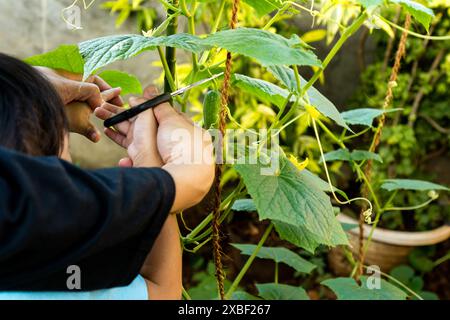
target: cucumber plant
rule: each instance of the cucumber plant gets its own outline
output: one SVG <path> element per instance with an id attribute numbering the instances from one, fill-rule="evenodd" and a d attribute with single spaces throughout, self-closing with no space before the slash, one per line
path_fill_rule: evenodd
<path id="1" fill-rule="evenodd" d="M 271 221 L 257 245 L 233 244 L 245 255 L 250 257 L 234 279 L 227 279 L 226 298 L 246 298 L 253 297 L 239 290 L 239 284 L 256 257 L 274 260 L 274 283 L 256 285 L 261 298 L 309 299 L 304 289 L 278 283 L 278 264 L 283 263 L 302 273 L 310 274 L 315 266 L 289 249 L 264 247 L 264 243 L 273 231 L 281 238 L 313 254 L 320 245 L 328 247 L 349 246 L 349 241 L 343 227 L 336 218 L 334 204 L 345 206 L 353 202 L 365 207 L 364 215 L 366 222 L 374 226 L 364 249 L 365 251 L 382 213 L 403 209 L 390 206 L 396 190 L 409 189 L 421 191 L 439 190 L 448 191 L 447 187 L 416 180 L 388 180 L 380 187 L 393 192 L 386 204 L 380 203 L 376 192 L 381 188 L 373 186 L 364 174 L 363 166 L 369 161 L 383 161 L 373 150 L 348 150 L 346 142 L 362 134 L 371 135 L 374 120 L 387 112 L 396 112 L 396 109 L 357 109 L 341 113 L 314 85 L 323 78 L 324 71 L 349 38 L 361 28 L 380 28 L 388 32 L 403 28 L 382 16 L 383 8 L 390 6 L 399 6 L 419 24 L 418 28 L 428 30 L 434 13 L 422 4 L 411 0 L 358 0 L 342 1 L 324 1 L 319 5 L 306 6 L 299 1 L 273 0 L 242 0 L 238 29 L 229 29 L 228 20 L 233 0 L 161 0 L 154 1 L 136 1 L 135 11 L 141 5 L 155 6 L 159 3 L 167 10 L 167 17 L 159 26 L 142 34 L 116 35 L 93 39 L 74 45 L 64 45 L 51 52 L 27 59 L 30 64 L 41 65 L 83 74 L 85 78 L 95 73 L 104 77 L 115 86 L 120 86 L 128 93 L 139 93 L 143 91 L 136 77 L 104 68 L 117 60 L 127 60 L 151 50 L 158 51 L 165 76 L 165 91 L 174 91 L 179 87 L 224 71 L 225 52 L 231 52 L 234 60 L 239 65 L 260 64 L 260 77 L 249 72 L 245 74 L 233 73 L 231 98 L 227 112 L 228 127 L 247 130 L 258 137 L 254 146 L 244 146 L 245 151 L 256 146 L 258 163 L 227 163 L 227 171 L 222 182 L 226 186 L 231 186 L 221 201 L 221 223 L 231 218 L 235 211 L 256 211 L 260 220 Z M 311 128 L 321 153 L 320 159 L 326 174 L 326 181 L 308 169 L 315 159 L 297 160 L 299 154 L 271 142 L 271 138 L 276 135 L 286 138 L 286 132 L 300 123 Z M 188 110 L 202 114 L 205 128 L 213 128 L 217 125 L 220 106 L 220 96 L 217 82 L 194 89 L 173 101 L 184 111 Z M 351 278 L 328 279 L 323 284 L 333 290 L 339 298 L 368 299 L 404 299 L 408 297 L 403 290 L 383 280 L 380 290 L 370 290 L 363 280 L 361 284 Z M 300 36 L 296 34 L 281 35 L 280 22 L 302 15 L 309 15 L 327 27 L 327 40 L 337 39 L 322 62 L 317 56 L 308 41 L 317 31 Z M 369 198 L 357 197 L 352 199 L 333 185 L 326 164 L 334 161 L 348 161 L 357 174 L 356 181 L 368 183 Z M 184 249 L 194 254 L 211 239 L 212 212 L 182 239 Z M 278 168 L 273 175 L 260 175 L 271 159 L 263 150 L 267 145 L 278 150 Z M 338 149 L 325 153 L 320 142 L 324 134 Z M 189 54 L 190 63 L 176 64 L 176 49 Z M 308 81 L 300 75 L 299 67 L 312 68 L 313 75 Z M 443 40 L 449 37 L 433 37 L 422 34 L 418 31 L 405 31 L 414 36 Z M 187 22 L 187 32 L 179 32 L 179 21 Z M 254 126 L 265 127 L 271 134 L 265 135 L 257 131 Z M 437 199 L 437 193 L 433 191 L 430 195 L 430 201 Z M 349 258 L 356 271 L 359 262 Z M 197 34 L 206 26 L 207 33 Z M 353 132 L 362 126 L 367 127 L 359 132 Z M 248 121 L 248 113 L 256 120 Z M 335 14 L 344 10 L 346 15 Z M 203 105 L 200 97 L 205 94 Z"/>

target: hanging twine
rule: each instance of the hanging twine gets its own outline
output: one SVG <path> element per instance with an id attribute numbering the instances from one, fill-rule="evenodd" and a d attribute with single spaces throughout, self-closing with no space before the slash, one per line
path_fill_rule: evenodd
<path id="1" fill-rule="evenodd" d="M 411 22 L 411 16 L 407 13 L 404 25 L 404 29 L 398 47 L 395 58 L 395 62 L 393 67 L 391 73 L 387 88 L 387 92 L 384 101 L 382 110 L 387 110 L 393 101 L 393 89 L 397 84 L 396 82 L 402 59 L 405 54 L 406 48 L 406 42 Z M 359 225 L 359 267 L 355 278 L 358 279 L 363 274 L 363 270 L 365 257 L 364 246 L 364 226 L 365 218 L 364 213 L 367 208 L 363 207 L 360 214 Z M 382 113 L 372 144 L 368 151 L 375 152 L 380 143 L 382 132 L 386 119 L 385 113 Z M 367 184 L 371 182 L 373 160 L 368 160 L 364 170 L 364 173 L 367 179 L 367 183 L 363 184 L 362 189 L 362 197 L 368 198 L 369 192 Z"/>
<path id="2" fill-rule="evenodd" d="M 222 256 L 220 225 L 220 212 L 221 196 L 222 192 L 220 183 L 223 172 L 223 164 L 217 164 L 215 169 L 214 200 L 214 207 L 212 225 L 212 231 L 213 249 L 217 283 L 219 291 L 220 297 L 223 301 L 225 298 L 225 291 L 224 287 L 225 273 L 223 269 Z M 232 56 L 230 52 L 227 52 L 226 66 L 225 69 L 223 86 L 221 92 L 221 105 L 219 117 L 219 128 L 220 134 L 218 150 L 223 156 L 224 141 L 228 106 L 228 105 L 232 66 Z M 238 15 L 240 0 L 233 0 L 232 14 L 230 24 L 231 29 L 235 29 L 238 21 Z"/>

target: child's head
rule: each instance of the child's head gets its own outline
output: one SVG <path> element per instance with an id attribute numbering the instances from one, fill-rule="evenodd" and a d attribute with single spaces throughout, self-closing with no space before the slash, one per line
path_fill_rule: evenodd
<path id="1" fill-rule="evenodd" d="M 0 146 L 37 156 L 62 156 L 67 159 L 68 139 L 68 126 L 63 103 L 52 85 L 36 70 L 22 61 L 0 53 Z"/>

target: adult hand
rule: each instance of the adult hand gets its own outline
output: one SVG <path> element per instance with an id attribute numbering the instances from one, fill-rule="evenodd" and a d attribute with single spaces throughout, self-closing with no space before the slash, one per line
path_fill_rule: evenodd
<path id="1" fill-rule="evenodd" d="M 175 182 L 177 192 L 171 212 L 176 212 L 190 207 L 200 202 L 209 190 L 214 179 L 214 171 L 213 148 L 210 135 L 200 127 L 195 126 L 189 118 L 178 112 L 167 103 L 165 103 L 138 115 L 135 119 L 118 124 L 114 129 L 105 129 L 105 133 L 114 141 L 120 145 L 127 148 L 131 159 L 122 159 L 121 165 L 147 166 L 145 158 L 153 158 L 155 153 L 159 153 L 164 164 L 163 168 L 171 174 Z M 124 110 L 120 108 L 107 103 L 95 111 L 95 115 L 104 120 Z M 146 88 L 144 96 L 147 100 L 158 94 L 154 88 Z M 156 151 L 154 142 L 155 127 L 157 131 L 156 138 Z M 146 101 L 141 99 L 132 102 L 141 103 Z M 153 124 L 153 119 L 157 120 Z"/>
<path id="2" fill-rule="evenodd" d="M 43 67 L 35 67 L 43 76 L 45 76 L 54 87 L 66 106 L 72 103 L 76 103 L 68 114 L 69 122 L 77 123 L 77 129 L 73 132 L 81 133 L 94 142 L 96 142 L 101 138 L 93 124 L 88 121 L 79 122 L 80 119 L 86 120 L 86 108 L 82 107 L 78 102 L 85 102 L 84 106 L 89 106 L 91 112 L 102 105 L 106 100 L 118 106 L 122 106 L 123 102 L 119 95 L 120 95 L 121 88 L 113 88 L 98 76 L 91 76 L 86 81 L 82 81 L 81 75 L 63 71 L 58 71 Z M 81 114 L 76 113 L 80 110 Z M 69 118 L 74 115 L 73 119 Z"/>
<path id="3" fill-rule="evenodd" d="M 109 128 L 105 128 L 104 132 L 108 137 L 122 147 L 127 149 L 129 157 L 119 160 L 119 166 L 124 167 L 161 167 L 163 163 L 159 154 L 157 146 L 157 124 L 152 108 L 131 119 L 118 124 L 113 129 Z M 101 107 L 96 109 L 94 113 L 99 119 L 105 120 L 123 111 L 124 109 L 113 104 L 109 103 L 104 103 Z M 148 100 L 144 98 L 131 98 L 129 102 L 132 107 L 140 104 Z M 146 94 L 149 98 L 153 97 L 151 91 L 147 90 Z"/>

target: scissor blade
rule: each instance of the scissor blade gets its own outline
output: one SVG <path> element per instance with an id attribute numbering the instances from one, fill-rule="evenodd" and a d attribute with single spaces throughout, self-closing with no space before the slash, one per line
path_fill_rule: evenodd
<path id="1" fill-rule="evenodd" d="M 208 82 L 213 80 L 223 75 L 223 71 L 222 73 L 217 74 L 212 77 L 205 79 L 201 80 L 190 85 L 180 89 L 176 91 L 171 93 L 172 98 L 173 97 L 182 94 L 187 91 L 195 87 L 197 87 Z"/>

